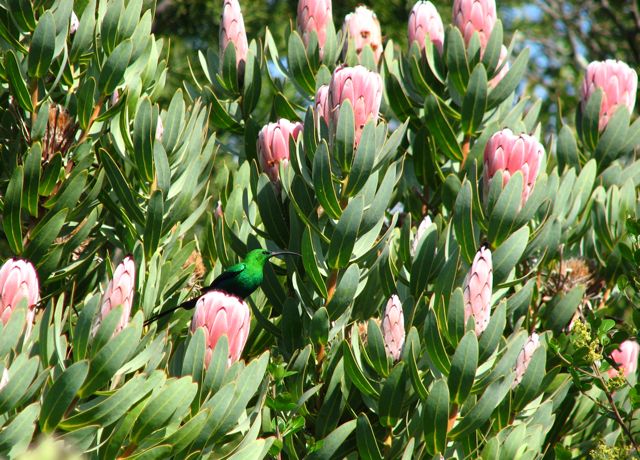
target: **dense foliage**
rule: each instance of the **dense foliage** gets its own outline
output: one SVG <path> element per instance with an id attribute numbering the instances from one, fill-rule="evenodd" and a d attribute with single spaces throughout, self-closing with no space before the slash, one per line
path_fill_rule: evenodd
<path id="1" fill-rule="evenodd" d="M 405 9 L 402 33 L 379 35 L 397 1 L 378 17 L 359 7 L 342 30 L 342 7 L 325 0 L 301 0 L 296 21 L 294 4 L 285 2 L 242 2 L 264 33 L 246 35 L 238 1 L 220 1 L 220 44 L 189 55 L 190 72 L 171 73 L 168 40 L 153 35 L 155 7 L 136 0 L 0 1 L 0 259 L 0 455 L 30 458 L 56 445 L 66 459 L 74 453 L 91 458 L 546 458 L 626 458 L 639 454 L 640 387 L 637 383 L 640 270 L 640 222 L 638 215 L 640 120 L 633 116 L 638 76 L 622 62 L 605 61 L 575 72 L 575 115 L 549 123 L 549 103 L 528 92 L 529 50 L 517 36 L 509 44 L 492 0 L 458 0 L 438 11 L 427 1 Z M 229 287 L 229 277 L 267 261 L 256 248 L 300 254 L 269 262 L 241 282 L 262 281 L 258 290 Z M 202 294 L 194 310 L 181 310 L 144 322 Z M 268 3 L 279 12 L 268 24 L 259 14 Z M 483 13 L 468 16 L 470 2 Z M 620 50 L 634 53 L 631 41 Z"/>

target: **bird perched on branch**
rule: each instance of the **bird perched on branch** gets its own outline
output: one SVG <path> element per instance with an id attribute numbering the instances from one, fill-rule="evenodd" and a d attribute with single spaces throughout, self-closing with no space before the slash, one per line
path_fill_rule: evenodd
<path id="1" fill-rule="evenodd" d="M 270 258 L 285 255 L 301 255 L 294 252 L 286 251 L 272 252 L 261 248 L 252 250 L 248 253 L 242 262 L 234 265 L 224 270 L 219 276 L 215 278 L 211 284 L 202 291 L 201 295 L 214 290 L 225 292 L 243 299 L 251 295 L 261 284 L 264 278 L 263 271 L 266 264 Z M 145 321 L 145 326 L 181 308 L 188 310 L 194 308 L 200 296 L 198 296 L 186 301 L 175 307 L 171 308 L 152 317 Z"/>

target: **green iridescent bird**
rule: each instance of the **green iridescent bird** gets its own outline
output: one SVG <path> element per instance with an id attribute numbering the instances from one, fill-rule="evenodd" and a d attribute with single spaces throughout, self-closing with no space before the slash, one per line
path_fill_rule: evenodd
<path id="1" fill-rule="evenodd" d="M 181 308 L 189 310 L 195 307 L 198 299 L 203 295 L 212 290 L 222 291 L 243 299 L 251 295 L 263 282 L 263 271 L 266 264 L 270 258 L 288 254 L 293 255 L 300 255 L 296 253 L 287 251 L 273 252 L 262 249 L 254 249 L 249 252 L 241 263 L 236 264 L 226 269 L 217 277 L 212 282 L 209 286 L 202 290 L 201 295 L 152 317 L 145 322 L 146 325 Z"/>

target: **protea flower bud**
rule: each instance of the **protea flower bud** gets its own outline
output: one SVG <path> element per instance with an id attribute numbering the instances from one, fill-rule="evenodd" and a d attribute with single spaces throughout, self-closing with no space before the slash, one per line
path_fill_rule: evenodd
<path id="1" fill-rule="evenodd" d="M 415 258 L 418 248 L 419 244 L 425 233 L 428 227 L 432 225 L 432 220 L 427 214 L 421 222 L 412 241 L 411 250 L 411 256 Z"/>
<path id="2" fill-rule="evenodd" d="M 29 261 L 18 259 L 9 259 L 4 263 L 0 269 L 0 321 L 6 325 L 15 309 L 22 300 L 26 299 L 28 309 L 26 317 L 26 338 L 30 335 L 32 325 L 35 315 L 35 305 L 40 301 L 38 278 L 34 267 Z"/>
<path id="3" fill-rule="evenodd" d="M 497 18 L 496 7 L 495 0 L 454 0 L 453 13 L 453 21 L 462 34 L 466 44 L 468 45 L 474 33 L 478 31 L 481 48 L 483 51 L 489 39 Z"/>
<path id="4" fill-rule="evenodd" d="M 638 79 L 636 71 L 631 68 L 625 63 L 621 61 L 611 60 L 604 61 L 594 61 L 589 64 L 582 84 L 581 93 L 582 104 L 583 109 L 592 94 L 595 93 L 598 88 L 602 89 L 602 98 L 599 116 L 599 129 L 603 130 L 616 109 L 621 106 L 626 106 L 632 113 L 635 105 Z"/>
<path id="5" fill-rule="evenodd" d="M 322 60 L 323 54 L 323 48 L 326 41 L 326 32 L 327 24 L 332 20 L 332 4 L 331 0 L 299 0 L 297 12 L 297 27 L 302 37 L 305 46 L 308 46 L 312 33 L 315 32 L 317 36 L 320 57 Z"/>
<path id="6" fill-rule="evenodd" d="M 515 371 L 516 375 L 512 385 L 512 388 L 520 383 L 532 358 L 535 351 L 540 345 L 539 335 L 533 332 L 525 343 L 517 358 Z"/>
<path id="7" fill-rule="evenodd" d="M 69 32 L 72 36 L 78 30 L 79 26 L 79 20 L 75 12 L 73 11 L 72 10 L 70 21 Z"/>
<path id="8" fill-rule="evenodd" d="M 424 49 L 427 36 L 441 55 L 442 54 L 444 38 L 444 29 L 442 20 L 434 5 L 429 1 L 420 0 L 413 7 L 410 14 L 408 24 L 408 37 L 410 46 L 415 40 L 422 51 Z"/>
<path id="9" fill-rule="evenodd" d="M 508 72 L 510 68 L 509 62 L 506 61 L 508 53 L 507 48 L 503 45 L 502 45 L 497 68 L 501 70 L 487 83 L 490 88 L 495 88 Z"/>
<path id="10" fill-rule="evenodd" d="M 328 98 L 330 125 L 334 131 L 337 126 L 341 104 L 346 100 L 350 101 L 354 111 L 355 131 L 355 146 L 359 144 L 363 128 L 369 119 L 377 120 L 382 97 L 382 80 L 379 74 L 371 71 L 362 66 L 349 67 L 339 66 L 334 70 L 330 84 Z"/>
<path id="11" fill-rule="evenodd" d="M 316 122 L 319 123 L 320 118 L 324 118 L 325 123 L 329 124 L 329 107 L 328 103 L 329 85 L 322 85 L 317 91 L 315 96 L 314 109 L 314 114 Z"/>
<path id="12" fill-rule="evenodd" d="M 259 133 L 258 142 L 259 161 L 263 170 L 273 182 L 279 182 L 279 164 L 282 162 L 287 167 L 289 159 L 289 139 L 292 138 L 296 141 L 304 125 L 298 122 L 294 122 L 284 119 L 280 119 L 275 123 L 270 123 L 264 126 Z"/>
<path id="13" fill-rule="evenodd" d="M 463 295 L 465 306 L 465 324 L 472 315 L 474 317 L 475 325 L 475 332 L 477 336 L 481 335 L 488 325 L 490 317 L 493 276 L 492 257 L 490 249 L 484 246 L 476 253 L 470 269 L 465 278 L 464 283 Z"/>
<path id="14" fill-rule="evenodd" d="M 111 96 L 110 100 L 111 106 L 114 106 L 119 102 L 120 98 L 120 91 L 119 89 L 115 89 Z"/>
<path id="15" fill-rule="evenodd" d="M 228 366 L 239 359 L 247 340 L 250 327 L 250 313 L 248 305 L 241 298 L 219 291 L 210 291 L 198 299 L 194 315 L 191 324 L 191 332 L 194 333 L 198 327 L 204 328 L 207 348 L 205 358 L 205 365 L 208 366 L 214 349 L 221 336 L 226 335 L 228 340 Z"/>
<path id="16" fill-rule="evenodd" d="M 402 306 L 398 296 L 394 294 L 388 301 L 386 306 L 382 323 L 383 337 L 387 354 L 396 362 L 400 357 L 405 338 L 405 330 Z"/>
<path id="17" fill-rule="evenodd" d="M 132 256 L 127 256 L 116 268 L 112 278 L 109 282 L 102 298 L 101 312 L 98 324 L 115 308 L 122 305 L 122 313 L 121 318 L 114 332 L 116 334 L 123 330 L 128 324 L 132 306 L 135 289 L 135 263 Z"/>
<path id="18" fill-rule="evenodd" d="M 235 48 L 236 58 L 236 65 L 241 72 L 247 57 L 248 43 L 241 8 L 238 0 L 224 0 L 220 28 L 220 36 L 219 40 L 220 46 L 220 55 L 221 58 L 229 43 L 233 43 Z"/>
<path id="19" fill-rule="evenodd" d="M 162 140 L 164 129 L 162 120 L 160 116 L 158 116 L 157 121 L 157 123 L 155 133 L 155 139 L 158 140 Z"/>
<path id="20" fill-rule="evenodd" d="M 541 161 L 545 151 L 543 146 L 533 137 L 526 134 L 514 135 L 510 129 L 503 129 L 492 136 L 485 147 L 484 156 L 484 168 L 483 177 L 485 198 L 487 197 L 490 181 L 498 171 L 502 171 L 503 188 L 517 171 L 521 171 L 524 181 L 521 205 L 526 202 L 535 184 Z"/>
<path id="21" fill-rule="evenodd" d="M 349 39 L 354 41 L 356 51 L 359 56 L 366 45 L 370 46 L 373 52 L 376 63 L 378 62 L 383 50 L 380 24 L 374 12 L 365 6 L 358 6 L 355 11 L 346 15 L 343 26 L 343 30 Z M 349 43 L 345 41 L 345 47 L 344 51 L 346 52 Z"/>
<path id="22" fill-rule="evenodd" d="M 638 360 L 640 352 L 640 346 L 637 341 L 627 340 L 620 344 L 619 348 L 611 353 L 611 357 L 618 365 L 625 378 L 635 373 L 638 367 Z M 610 378 L 617 376 L 619 371 L 613 368 L 608 370 L 608 374 Z"/>
<path id="23" fill-rule="evenodd" d="M 9 382 L 10 378 L 9 371 L 5 368 L 4 370 L 3 368 L 2 376 L 0 380 L 0 390 L 2 390 Z"/>

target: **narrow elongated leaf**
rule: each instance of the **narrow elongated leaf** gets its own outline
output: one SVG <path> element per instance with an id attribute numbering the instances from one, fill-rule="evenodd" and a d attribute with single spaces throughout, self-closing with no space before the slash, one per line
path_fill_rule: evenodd
<path id="1" fill-rule="evenodd" d="M 28 112 L 32 112 L 35 110 L 25 79 L 22 74 L 15 51 L 10 49 L 6 52 L 4 61 L 6 74 L 8 78 L 10 87 L 20 106 Z"/>
<path id="2" fill-rule="evenodd" d="M 468 135 L 473 134 L 479 127 L 482 121 L 486 109 L 488 88 L 487 74 L 483 64 L 477 64 L 470 76 L 468 88 L 463 100 L 461 115 L 461 126 L 463 131 Z"/>
<path id="3" fill-rule="evenodd" d="M 8 426 L 4 427 L 0 434 L 0 451 L 6 453 L 9 457 L 13 458 L 23 452 L 29 445 L 35 429 L 35 423 L 41 412 L 39 404 L 37 402 L 30 405 L 18 413 Z"/>
<path id="4" fill-rule="evenodd" d="M 451 362 L 451 367 L 448 379 L 449 390 L 451 400 L 459 405 L 463 402 L 469 394 L 473 383 L 478 362 L 478 342 L 474 331 L 469 331 L 464 336 L 457 347 Z"/>
<path id="5" fill-rule="evenodd" d="M 473 211 L 473 200 L 471 184 L 468 180 L 465 180 L 455 202 L 453 223 L 457 240 L 460 245 L 463 255 L 468 263 L 471 263 L 475 255 L 476 250 L 478 246 L 475 239 Z"/>
<path id="6" fill-rule="evenodd" d="M 55 429 L 58 424 L 79 390 L 88 374 L 89 366 L 89 362 L 85 360 L 75 363 L 66 369 L 54 382 L 43 401 L 39 422 L 40 427 L 43 432 L 49 432 Z"/>
<path id="7" fill-rule="evenodd" d="M 164 208 L 163 198 L 161 190 L 155 190 L 150 197 L 149 202 L 146 225 L 143 239 L 146 256 L 149 260 L 157 248 L 159 243 L 162 229 Z"/>
<path id="8" fill-rule="evenodd" d="M 509 233 L 517 218 L 518 211 L 521 205 L 523 186 L 523 177 L 522 172 L 518 171 L 512 175 L 504 189 L 502 191 L 490 215 L 488 236 L 490 241 L 498 246 Z"/>
<path id="9" fill-rule="evenodd" d="M 454 131 L 445 114 L 439 104 L 438 100 L 432 95 L 428 95 L 425 100 L 424 110 L 425 114 L 425 122 L 430 134 L 434 137 L 439 148 L 447 157 L 455 161 L 461 161 L 463 158 L 462 150 L 458 142 Z"/>
<path id="10" fill-rule="evenodd" d="M 347 438 L 356 427 L 357 421 L 352 419 L 351 421 L 344 423 L 333 431 L 322 440 L 322 447 L 318 450 L 305 457 L 308 460 L 330 460 L 334 454 L 342 445 Z"/>
<path id="11" fill-rule="evenodd" d="M 406 381 L 403 362 L 399 362 L 385 381 L 381 390 L 378 408 L 381 425 L 389 427 L 393 427 L 403 415 L 403 403 L 405 392 Z"/>
<path id="12" fill-rule="evenodd" d="M 447 383 L 444 379 L 439 379 L 434 382 L 426 401 L 423 413 L 423 422 L 425 442 L 425 446 L 428 452 L 432 455 L 444 452 L 446 444 L 448 420 L 449 418 L 449 389 Z"/>
<path id="13" fill-rule="evenodd" d="M 361 459 L 368 460 L 382 460 L 382 455 L 380 451 L 371 425 L 365 413 L 361 413 L 357 418 L 356 431 L 356 437 L 358 452 Z"/>
<path id="14" fill-rule="evenodd" d="M 28 73 L 31 77 L 40 78 L 46 75 L 50 67 L 51 62 L 54 56 L 56 33 L 55 19 L 51 11 L 46 11 L 39 19 L 31 41 L 28 58 Z"/>
<path id="15" fill-rule="evenodd" d="M 9 182 L 4 199 L 3 220 L 3 229 L 9 246 L 14 254 L 18 255 L 22 253 L 23 248 L 21 222 L 21 207 L 23 184 L 23 167 L 19 166 L 14 170 Z"/>
<path id="16" fill-rule="evenodd" d="M 121 84 L 123 77 L 131 56 L 133 46 L 131 40 L 127 39 L 119 44 L 108 57 L 102 68 L 98 82 L 98 89 L 102 95 L 109 95 L 113 93 L 117 86 Z"/>
<path id="17" fill-rule="evenodd" d="M 342 347 L 345 373 L 349 379 L 362 393 L 372 397 L 378 397 L 379 393 L 371 384 L 365 376 L 356 361 L 351 350 L 346 341 L 345 340 Z"/>
<path id="18" fill-rule="evenodd" d="M 313 182 L 317 198 L 323 208 L 331 218 L 336 219 L 340 218 L 342 212 L 333 182 L 333 175 L 331 169 L 331 160 L 326 142 L 322 141 L 318 147 L 313 160 L 313 170 L 312 172 Z"/>
<path id="19" fill-rule="evenodd" d="M 529 234 L 529 229 L 526 225 L 515 232 L 494 251 L 493 256 L 493 260 L 494 286 L 505 281 L 519 260 L 527 246 Z"/>
<path id="20" fill-rule="evenodd" d="M 364 206 L 364 201 L 362 197 L 358 196 L 350 201 L 339 220 L 334 230 L 327 254 L 327 262 L 334 268 L 345 268 L 348 264 L 356 241 L 356 237 L 362 218 Z"/>

